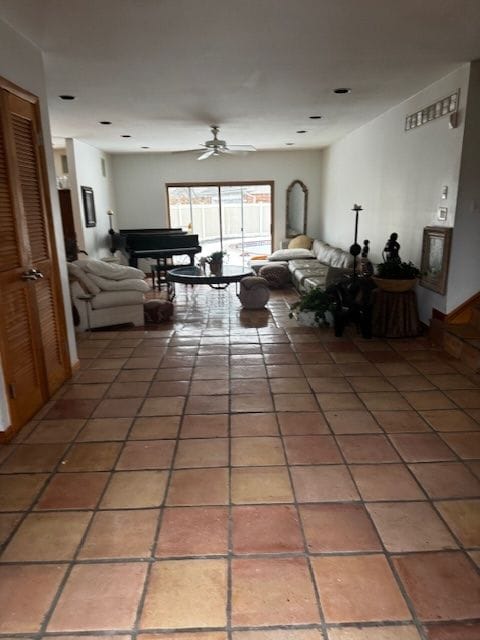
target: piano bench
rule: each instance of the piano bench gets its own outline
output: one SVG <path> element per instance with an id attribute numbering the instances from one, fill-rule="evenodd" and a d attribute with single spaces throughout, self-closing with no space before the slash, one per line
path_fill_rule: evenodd
<path id="1" fill-rule="evenodd" d="M 151 265 L 152 288 L 155 290 L 157 288 L 160 292 L 164 286 L 169 298 L 167 299 L 172 300 L 174 296 L 174 284 L 166 280 L 166 274 L 169 268 L 171 268 L 175 265 L 155 264 L 157 265 Z"/>

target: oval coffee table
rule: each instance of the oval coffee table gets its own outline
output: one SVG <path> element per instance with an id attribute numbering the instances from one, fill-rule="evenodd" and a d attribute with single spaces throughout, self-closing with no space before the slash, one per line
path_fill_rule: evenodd
<path id="1" fill-rule="evenodd" d="M 245 277 L 252 275 L 252 270 L 248 267 L 229 265 L 224 265 L 219 273 L 215 274 L 196 266 L 191 266 L 179 267 L 168 270 L 166 276 L 167 282 L 194 285 L 200 284 L 209 286 L 215 289 L 225 289 L 232 283 L 236 283 L 237 287 L 239 282 Z M 172 299 L 175 294 L 173 293 Z"/>

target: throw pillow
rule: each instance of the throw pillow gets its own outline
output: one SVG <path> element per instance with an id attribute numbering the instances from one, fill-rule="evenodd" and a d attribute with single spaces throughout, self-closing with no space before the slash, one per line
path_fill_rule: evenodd
<path id="1" fill-rule="evenodd" d="M 268 259 L 270 261 L 286 261 L 296 259 L 313 259 L 314 257 L 313 253 L 306 249 L 299 248 L 295 249 L 288 249 L 278 250 L 271 254 Z"/>
<path id="2" fill-rule="evenodd" d="M 313 239 L 305 235 L 299 235 L 294 238 L 290 241 L 288 245 L 288 249 L 311 249 Z"/>

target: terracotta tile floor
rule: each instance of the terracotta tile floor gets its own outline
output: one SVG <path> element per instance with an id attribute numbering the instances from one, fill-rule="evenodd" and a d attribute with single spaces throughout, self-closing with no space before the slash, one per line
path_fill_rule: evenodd
<path id="1" fill-rule="evenodd" d="M 174 322 L 147 330 L 100 331 L 78 337 L 81 368 L 10 445 L 0 448 L 0 638 L 109 638 L 136 640 L 391 640 L 479 640 L 480 631 L 480 377 L 421 338 L 414 340 L 363 340 L 350 327 L 343 338 L 335 338 L 331 329 L 302 329 L 287 317 L 291 291 L 273 293 L 267 311 L 242 311 L 232 291 L 190 290 L 178 285 Z"/>

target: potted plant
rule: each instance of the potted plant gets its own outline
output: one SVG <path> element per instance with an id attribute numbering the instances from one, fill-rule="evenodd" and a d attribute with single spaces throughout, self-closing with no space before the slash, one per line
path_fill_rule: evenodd
<path id="1" fill-rule="evenodd" d="M 391 261 L 386 261 L 377 265 L 377 274 L 373 278 L 376 285 L 380 288 L 386 291 L 400 292 L 409 290 L 414 287 L 416 281 L 420 274 L 420 270 L 411 262 Z"/>
<path id="2" fill-rule="evenodd" d="M 206 262 L 209 264 L 211 273 L 216 275 L 221 273 L 223 265 L 223 256 L 226 255 L 224 251 L 217 251 L 212 253 L 209 257 L 206 258 Z"/>
<path id="3" fill-rule="evenodd" d="M 315 287 L 307 292 L 303 293 L 298 301 L 290 306 L 289 318 L 295 317 L 299 323 L 308 326 L 319 326 L 324 325 L 328 326 L 330 324 L 327 316 L 330 312 L 332 305 L 332 300 L 331 296 L 319 287 Z"/>

